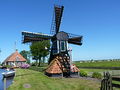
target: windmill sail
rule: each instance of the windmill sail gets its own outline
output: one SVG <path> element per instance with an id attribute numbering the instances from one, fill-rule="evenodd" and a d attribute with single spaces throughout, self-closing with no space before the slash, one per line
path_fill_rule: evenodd
<path id="1" fill-rule="evenodd" d="M 48 40 L 51 39 L 52 36 L 46 34 L 38 33 L 28 32 L 24 31 L 23 33 L 22 31 L 23 39 L 23 43 L 26 43 L 38 41 Z"/>
<path id="2" fill-rule="evenodd" d="M 53 14 L 54 18 L 53 16 L 53 21 L 51 29 L 51 33 L 53 34 L 57 34 L 59 31 L 61 21 L 63 12 L 64 6 L 59 6 L 55 5 L 54 8 L 54 16 Z"/>
<path id="3" fill-rule="evenodd" d="M 82 45 L 82 42 L 83 36 L 71 34 L 72 33 L 68 33 L 69 36 L 68 43 L 78 45 Z"/>
<path id="4" fill-rule="evenodd" d="M 79 45 L 82 45 L 82 36 L 78 37 L 76 37 L 70 38 L 68 39 L 68 43 Z"/>

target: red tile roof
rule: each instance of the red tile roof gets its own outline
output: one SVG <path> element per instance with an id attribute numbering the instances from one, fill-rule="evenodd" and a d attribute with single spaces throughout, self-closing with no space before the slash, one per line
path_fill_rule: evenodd
<path id="1" fill-rule="evenodd" d="M 4 60 L 4 62 L 13 61 L 22 61 L 23 62 L 27 60 L 22 56 L 22 55 L 17 52 L 19 51 L 17 51 L 13 53 Z"/>
<path id="2" fill-rule="evenodd" d="M 80 70 L 75 66 L 77 65 L 72 64 L 71 67 L 71 72 L 79 72 Z"/>
<path id="3" fill-rule="evenodd" d="M 61 64 L 56 58 L 49 64 L 49 65 L 46 70 L 47 73 L 55 74 L 62 73 Z"/>

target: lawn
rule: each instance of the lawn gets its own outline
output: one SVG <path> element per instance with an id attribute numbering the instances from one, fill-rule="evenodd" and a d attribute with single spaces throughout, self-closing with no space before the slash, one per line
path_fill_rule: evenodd
<path id="1" fill-rule="evenodd" d="M 10 90 L 100 90 L 100 82 L 96 81 L 88 80 L 81 78 L 51 78 L 46 76 L 41 72 L 25 69 L 17 69 L 16 72 L 16 76 L 15 76 L 13 84 L 7 89 Z M 29 85 L 28 86 L 28 88 L 25 88 L 25 84 Z"/>

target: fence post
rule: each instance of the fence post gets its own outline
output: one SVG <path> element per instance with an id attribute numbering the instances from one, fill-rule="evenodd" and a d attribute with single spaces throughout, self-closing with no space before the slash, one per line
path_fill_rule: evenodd
<path id="1" fill-rule="evenodd" d="M 112 85 L 112 77 L 109 72 L 104 72 L 104 78 L 101 82 L 101 90 L 113 90 Z"/>
<path id="2" fill-rule="evenodd" d="M 8 90 L 6 88 L 6 78 L 4 78 L 4 90 Z"/>
<path id="3" fill-rule="evenodd" d="M 112 75 L 110 75 L 110 89 L 113 90 L 112 83 Z"/>

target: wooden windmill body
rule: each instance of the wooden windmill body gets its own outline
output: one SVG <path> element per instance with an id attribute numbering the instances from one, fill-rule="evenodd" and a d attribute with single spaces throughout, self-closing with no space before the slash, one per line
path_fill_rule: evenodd
<path id="1" fill-rule="evenodd" d="M 40 41 L 47 40 L 51 40 L 52 44 L 50 54 L 49 64 L 45 72 L 46 75 L 51 76 L 56 76 L 60 75 L 65 76 L 70 76 L 72 72 L 73 73 L 78 73 L 79 71 L 79 69 L 74 65 L 72 65 L 71 61 L 68 47 L 68 43 L 78 45 L 82 45 L 82 36 L 75 35 L 68 33 L 59 30 L 62 16 L 64 8 L 64 6 L 59 6 L 55 5 L 54 8 L 54 16 L 53 20 L 52 27 L 51 31 L 53 35 L 50 35 L 38 33 L 26 32 L 22 32 L 23 38 L 23 43 L 35 42 Z"/>

